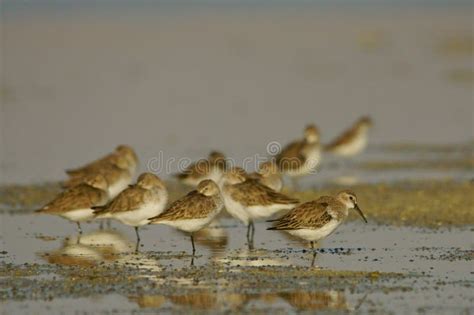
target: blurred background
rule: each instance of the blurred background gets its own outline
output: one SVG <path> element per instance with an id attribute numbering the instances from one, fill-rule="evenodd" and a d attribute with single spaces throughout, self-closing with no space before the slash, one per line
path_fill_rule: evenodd
<path id="1" fill-rule="evenodd" d="M 113 150 L 117 144 L 131 144 L 141 157 L 143 169 L 147 161 L 163 152 L 165 158 L 186 156 L 194 159 L 206 156 L 210 149 L 218 149 L 237 160 L 256 153 L 265 154 L 266 145 L 271 141 L 287 142 L 301 136 L 305 124 L 313 122 L 320 126 L 323 142 L 329 141 L 363 114 L 372 116 L 375 122 L 370 145 L 393 143 L 449 144 L 473 141 L 473 67 L 472 2 L 452 0 L 398 1 L 273 1 L 269 0 L 177 1 L 75 1 L 71 0 L 27 1 L 1 1 L 1 40 L 0 183 L 23 183 L 52 181 L 64 178 L 63 169 L 83 164 Z"/>

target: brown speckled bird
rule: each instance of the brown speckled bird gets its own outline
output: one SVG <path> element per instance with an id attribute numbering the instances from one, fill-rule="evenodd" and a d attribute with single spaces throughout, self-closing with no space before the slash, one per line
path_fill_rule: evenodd
<path id="1" fill-rule="evenodd" d="M 255 230 L 253 222 L 254 220 L 267 218 L 281 211 L 292 209 L 300 201 L 275 191 L 259 182 L 259 180 L 250 178 L 242 168 L 236 167 L 226 172 L 222 181 L 222 192 L 225 206 L 228 213 L 242 222 L 248 227 L 247 232 L 247 237 L 250 246 L 252 242 Z"/>
<path id="2" fill-rule="evenodd" d="M 224 155 L 220 152 L 216 151 L 212 151 L 209 155 L 207 161 L 206 159 L 202 159 L 192 164 L 188 167 L 182 172 L 174 175 L 178 181 L 186 185 L 195 187 L 202 181 L 208 179 L 212 180 L 217 183 L 219 182 L 226 167 L 226 159 Z"/>
<path id="3" fill-rule="evenodd" d="M 282 176 L 276 164 L 272 161 L 268 161 L 261 164 L 258 171 L 253 173 L 249 174 L 249 178 L 256 179 L 262 184 L 274 190 L 275 191 L 280 192 L 283 186 Z"/>
<path id="4" fill-rule="evenodd" d="M 163 224 L 171 226 L 190 234 L 193 252 L 194 256 L 195 249 L 193 233 L 202 229 L 212 222 L 222 209 L 223 204 L 219 188 L 215 182 L 211 180 L 204 180 L 198 184 L 197 189 L 190 192 L 188 194 L 172 203 L 167 209 L 157 216 L 149 218 L 150 224 Z"/>
<path id="5" fill-rule="evenodd" d="M 112 218 L 117 220 L 124 224 L 135 227 L 137 239 L 137 244 L 136 249 L 138 250 L 140 239 L 138 228 L 149 223 L 148 219 L 161 213 L 167 204 L 168 194 L 166 187 L 159 177 L 151 173 L 143 173 L 138 178 L 136 184 L 130 186 L 124 190 L 108 204 L 106 206 L 94 208 L 97 218 Z"/>
<path id="6" fill-rule="evenodd" d="M 93 207 L 104 205 L 108 200 L 107 188 L 108 188 L 106 179 L 101 174 L 89 177 L 85 177 L 81 183 L 61 193 L 54 199 L 42 208 L 35 212 L 58 215 L 69 220 L 77 223 L 79 233 L 82 233 L 80 222 L 87 221 L 94 218 Z"/>
<path id="7" fill-rule="evenodd" d="M 84 178 L 98 175 L 102 175 L 106 180 L 108 184 L 108 190 L 109 200 L 114 198 L 132 182 L 132 175 L 130 172 L 130 160 L 122 155 L 115 155 L 109 158 L 107 163 L 102 163 L 100 166 L 84 172 L 79 175 L 76 175 L 72 177 L 63 184 L 64 187 L 69 188 L 82 183 Z"/>
<path id="8" fill-rule="evenodd" d="M 292 235 L 303 239 L 310 242 L 312 248 L 314 248 L 314 243 L 330 235 L 344 220 L 348 215 L 348 209 L 355 209 L 366 223 L 367 221 L 357 202 L 357 196 L 352 192 L 347 190 L 339 193 L 334 197 L 330 196 L 323 196 L 316 200 L 304 203 L 298 206 L 283 216 L 275 220 L 269 222 L 274 222 L 273 226 L 266 230 L 282 230 Z"/>
<path id="9" fill-rule="evenodd" d="M 275 156 L 275 160 L 282 174 L 292 177 L 294 186 L 297 187 L 297 183 L 295 178 L 309 174 L 315 171 L 321 159 L 320 137 L 318 128 L 314 125 L 308 125 L 305 130 L 303 139 L 292 142 L 282 149 L 280 153 Z"/>
<path id="10" fill-rule="evenodd" d="M 119 145 L 114 152 L 110 153 L 105 156 L 100 158 L 85 165 L 74 169 L 69 169 L 65 172 L 71 177 L 81 176 L 90 174 L 91 172 L 99 170 L 103 167 L 111 163 L 117 155 L 121 156 L 128 160 L 129 170 L 130 174 L 134 177 L 138 164 L 138 158 L 134 150 L 130 146 L 124 145 Z"/>
<path id="11" fill-rule="evenodd" d="M 366 148 L 368 141 L 368 131 L 373 125 L 372 121 L 370 117 L 364 116 L 354 123 L 352 127 L 344 132 L 338 137 L 330 143 L 325 146 L 324 149 L 326 151 L 339 156 L 348 157 L 356 155 L 362 152 Z"/>

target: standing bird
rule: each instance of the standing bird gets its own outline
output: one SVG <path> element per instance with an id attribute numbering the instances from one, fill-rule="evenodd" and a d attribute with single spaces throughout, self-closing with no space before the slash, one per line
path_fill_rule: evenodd
<path id="1" fill-rule="evenodd" d="M 207 161 L 206 159 L 202 159 L 194 163 L 189 166 L 182 172 L 174 175 L 178 180 L 180 182 L 186 185 L 195 187 L 202 181 L 208 179 L 212 180 L 217 183 L 220 179 L 226 167 L 226 157 L 220 152 L 216 151 L 212 151 L 209 155 Z"/>
<path id="2" fill-rule="evenodd" d="M 74 222 L 77 224 L 79 234 L 82 234 L 80 222 L 87 221 L 94 218 L 94 212 L 93 207 L 103 205 L 108 201 L 107 186 L 107 180 L 101 175 L 95 175 L 95 176 L 83 178 L 83 182 L 61 193 L 54 199 L 42 208 L 35 212 L 57 215 Z"/>
<path id="3" fill-rule="evenodd" d="M 259 180 L 250 178 L 242 168 L 236 167 L 226 172 L 222 180 L 222 192 L 225 206 L 228 213 L 242 222 L 247 226 L 247 239 L 251 248 L 253 245 L 253 238 L 255 231 L 254 220 L 267 218 L 280 211 L 292 209 L 295 205 L 299 203 L 299 200 L 287 196 L 275 191 L 259 182 Z"/>
<path id="4" fill-rule="evenodd" d="M 135 228 L 137 238 L 136 251 L 140 242 L 139 227 L 148 224 L 148 218 L 160 214 L 166 206 L 168 198 L 168 193 L 164 184 L 159 177 L 151 173 L 143 173 L 138 178 L 136 184 L 130 186 L 124 190 L 106 206 L 100 207 L 96 207 L 94 212 L 97 218 L 112 218 Z"/>
<path id="5" fill-rule="evenodd" d="M 330 235 L 343 221 L 348 215 L 348 209 L 355 209 L 367 224 L 367 220 L 358 205 L 356 195 L 352 191 L 346 190 L 338 193 L 335 197 L 329 196 L 323 196 L 316 200 L 304 203 L 298 206 L 283 216 L 278 219 L 269 222 L 274 222 L 274 225 L 266 230 L 282 230 L 292 235 L 303 239 L 310 242 L 311 248 L 314 248 L 314 243 Z M 316 251 L 313 256 L 312 266 L 316 255 Z"/>
<path id="6" fill-rule="evenodd" d="M 373 125 L 371 118 L 367 116 L 364 116 L 354 123 L 352 127 L 344 132 L 338 137 L 330 143 L 325 146 L 324 150 L 333 154 L 343 157 L 348 157 L 356 155 L 362 152 L 366 148 L 368 141 L 368 134 L 369 130 Z"/>
<path id="7" fill-rule="evenodd" d="M 295 189 L 297 186 L 296 178 L 309 174 L 314 171 L 320 162 L 321 158 L 320 137 L 318 128 L 312 124 L 306 127 L 304 133 L 304 137 L 303 139 L 292 142 L 282 149 L 280 153 L 275 156 L 276 162 L 282 174 L 284 174 L 292 178 Z"/>
<path id="8" fill-rule="evenodd" d="M 128 169 L 133 178 L 135 174 L 138 166 L 138 158 L 134 150 L 130 146 L 124 145 L 120 145 L 116 147 L 115 152 L 110 153 L 105 156 L 100 158 L 85 165 L 74 169 L 69 169 L 65 172 L 71 177 L 81 176 L 86 175 L 94 171 L 100 170 L 105 165 L 110 164 L 114 159 L 114 157 L 118 155 L 123 157 L 128 160 Z"/>
<path id="9" fill-rule="evenodd" d="M 283 183 L 281 173 L 280 173 L 277 165 L 272 161 L 268 161 L 261 164 L 258 171 L 253 173 L 249 174 L 249 178 L 257 179 L 260 183 L 272 189 L 277 192 L 281 191 L 283 187 Z"/>
<path id="10" fill-rule="evenodd" d="M 197 189 L 190 192 L 188 194 L 172 203 L 167 209 L 160 214 L 149 218 L 149 224 L 163 224 L 171 226 L 185 232 L 189 233 L 192 245 L 192 252 L 194 257 L 195 249 L 193 234 L 198 231 L 209 225 L 222 209 L 223 203 L 219 188 L 215 182 L 211 180 L 204 180 L 198 184 Z"/>
<path id="11" fill-rule="evenodd" d="M 108 189 L 109 201 L 116 197 L 119 193 L 130 185 L 132 179 L 132 175 L 130 172 L 130 160 L 124 156 L 120 155 L 114 155 L 109 159 L 107 163 L 103 163 L 99 166 L 88 171 L 84 171 L 80 174 L 75 175 L 63 184 L 64 187 L 69 188 L 81 183 L 85 177 L 88 177 L 98 175 L 102 175 L 106 180 L 108 184 Z"/>

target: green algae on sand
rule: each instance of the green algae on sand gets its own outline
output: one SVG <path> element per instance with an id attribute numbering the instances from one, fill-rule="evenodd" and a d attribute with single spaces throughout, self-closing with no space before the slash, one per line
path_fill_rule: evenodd
<path id="1" fill-rule="evenodd" d="M 474 224 L 474 183 L 470 182 L 442 181 L 416 181 L 406 182 L 353 185 L 351 189 L 356 192 L 360 205 L 370 221 L 385 224 L 436 228 L 442 226 L 462 226 Z M 315 191 L 308 191 L 294 194 L 304 201 L 311 200 L 323 195 L 332 194 L 346 187 L 333 187 Z"/>

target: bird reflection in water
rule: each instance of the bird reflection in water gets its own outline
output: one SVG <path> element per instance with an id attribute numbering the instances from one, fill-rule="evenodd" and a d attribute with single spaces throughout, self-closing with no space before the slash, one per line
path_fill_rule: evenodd
<path id="1" fill-rule="evenodd" d="M 349 310 L 346 298 L 343 292 L 332 290 L 327 291 L 319 291 L 313 292 L 301 291 L 287 292 L 279 294 L 287 303 L 297 310 Z"/>
<path id="2" fill-rule="evenodd" d="M 225 252 L 228 242 L 228 232 L 221 225 L 220 220 L 216 219 L 205 228 L 194 233 L 194 240 L 197 244 L 205 247 L 209 249 L 211 258 L 215 258 L 223 256 Z M 191 265 L 194 265 L 194 261 L 195 257 L 193 255 L 191 258 Z"/>
<path id="3" fill-rule="evenodd" d="M 64 265 L 92 266 L 104 262 L 116 262 L 121 260 L 128 254 L 134 252 L 134 246 L 132 242 L 122 234 L 114 230 L 99 230 L 78 236 L 66 237 L 59 249 L 50 252 L 38 254 L 50 263 Z"/>
<path id="4" fill-rule="evenodd" d="M 183 295 L 171 295 L 167 296 L 161 295 L 146 295 L 135 297 L 129 297 L 129 300 L 137 303 L 140 308 L 159 308 L 173 305 L 182 309 L 215 311 L 238 310 L 243 309 L 250 299 L 250 295 L 231 293 L 209 293 L 209 289 L 198 293 L 194 293 Z"/>
<path id="5" fill-rule="evenodd" d="M 73 265 L 88 266 L 95 265 L 101 262 L 114 260 L 117 255 L 133 250 L 133 244 L 121 234 L 116 231 L 108 230 L 100 230 L 93 232 L 77 236 L 72 236 L 65 238 L 60 249 L 49 252 L 40 254 L 40 256 L 50 263 L 65 265 Z"/>
<path id="6" fill-rule="evenodd" d="M 269 306 L 278 304 L 281 308 L 283 302 L 288 307 L 295 311 L 339 310 L 350 311 L 355 309 L 350 307 L 343 292 L 333 290 L 312 292 L 302 291 L 287 292 L 281 293 L 249 294 L 227 293 L 217 290 L 216 293 L 209 293 L 211 288 L 195 293 L 176 295 L 146 295 L 135 297 L 129 297 L 129 300 L 137 303 L 140 308 L 156 308 L 176 306 L 182 309 L 216 311 L 239 311 L 244 310 L 250 303 L 252 308 L 258 308 L 267 309 Z"/>

